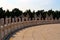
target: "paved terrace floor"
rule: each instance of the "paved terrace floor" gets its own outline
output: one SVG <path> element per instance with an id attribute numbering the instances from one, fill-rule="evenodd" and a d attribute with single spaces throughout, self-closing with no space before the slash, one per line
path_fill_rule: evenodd
<path id="1" fill-rule="evenodd" d="M 27 28 L 18 32 L 9 39 L 10 40 L 60 40 L 60 24 L 49 24 L 47 25 L 42 25 L 33 27 Z"/>

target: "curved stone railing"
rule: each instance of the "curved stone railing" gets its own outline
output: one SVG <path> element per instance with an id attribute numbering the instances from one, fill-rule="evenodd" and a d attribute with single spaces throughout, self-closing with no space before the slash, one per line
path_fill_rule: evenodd
<path id="1" fill-rule="evenodd" d="M 32 20 L 28 20 L 28 17 L 27 19 L 25 18 L 26 19 L 25 22 L 23 18 L 21 22 L 21 20 L 17 21 L 17 19 L 15 22 L 13 18 L 12 23 L 10 18 L 7 22 L 6 18 L 4 21 L 4 19 L 0 19 L 1 24 L 0 22 L 1 25 L 0 26 L 0 40 L 4 40 L 9 34 L 19 29 L 31 26 L 36 25 L 40 24 L 38 25 L 43 24 L 51 24 L 56 23 L 60 23 L 60 19 L 58 20 L 39 20 L 41 19 L 37 20 L 38 19 Z M 5 24 L 4 22 L 5 20 Z M 20 19 L 20 18 L 19 17 L 19 19 Z"/>

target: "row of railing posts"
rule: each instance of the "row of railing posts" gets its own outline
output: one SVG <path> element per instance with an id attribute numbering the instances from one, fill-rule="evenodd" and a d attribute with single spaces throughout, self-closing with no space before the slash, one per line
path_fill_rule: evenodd
<path id="1" fill-rule="evenodd" d="M 31 21 L 31 18 L 22 18 L 22 19 L 19 17 L 12 18 L 10 17 L 8 18 L 4 18 L 6 19 L 2 18 L 0 20 L 0 40 L 3 40 L 4 38 L 5 37 L 12 32 L 14 32 L 16 30 L 29 26 L 40 24 L 46 24 L 51 23 L 49 24 L 54 23 L 60 23 L 60 17 L 59 20 L 55 19 L 56 20 L 50 19 L 52 20 L 49 19 L 48 21 L 47 17 L 44 21 L 42 18 L 42 20 L 39 18 L 33 18 Z M 21 22 L 21 20 L 22 20 L 22 21 Z"/>

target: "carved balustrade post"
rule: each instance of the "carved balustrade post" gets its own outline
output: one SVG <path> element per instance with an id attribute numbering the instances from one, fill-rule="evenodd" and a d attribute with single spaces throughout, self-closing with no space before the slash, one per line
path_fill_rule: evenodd
<path id="1" fill-rule="evenodd" d="M 0 21 L 0 26 L 4 26 L 4 18 L 1 18 Z"/>
<path id="2" fill-rule="evenodd" d="M 22 18 L 18 17 L 19 21 L 18 25 L 18 29 L 20 29 L 21 25 L 21 19 Z"/>
<path id="3" fill-rule="evenodd" d="M 15 30 L 15 25 L 14 24 L 15 22 L 13 17 L 12 20 L 12 25 L 11 29 L 13 32 Z M 14 29 L 14 30 L 13 30 L 13 29 Z"/>
<path id="4" fill-rule="evenodd" d="M 8 25 L 8 18 L 6 16 L 5 20 L 5 24 Z"/>
<path id="5" fill-rule="evenodd" d="M 59 19 L 59 24 L 60 22 L 60 17 Z"/>
<path id="6" fill-rule="evenodd" d="M 1 36 L 0 40 L 1 39 L 4 37 L 5 33 L 3 27 L 4 29 L 4 18 L 1 18 L 0 21 L 0 38 Z"/>
<path id="7" fill-rule="evenodd" d="M 9 24 L 11 24 L 11 17 L 9 17 Z"/>
<path id="8" fill-rule="evenodd" d="M 31 25 L 31 18 L 29 18 L 29 25 Z"/>

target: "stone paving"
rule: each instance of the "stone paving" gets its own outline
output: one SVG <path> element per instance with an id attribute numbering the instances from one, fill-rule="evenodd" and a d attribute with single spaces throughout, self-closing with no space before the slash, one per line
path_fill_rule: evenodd
<path id="1" fill-rule="evenodd" d="M 10 40 L 60 40 L 60 24 L 49 24 L 47 25 L 42 25 L 33 27 L 27 28 L 18 32 L 9 39 Z"/>

